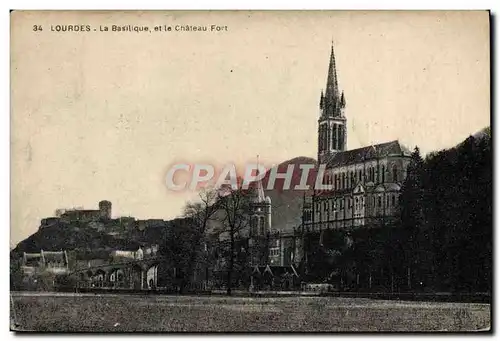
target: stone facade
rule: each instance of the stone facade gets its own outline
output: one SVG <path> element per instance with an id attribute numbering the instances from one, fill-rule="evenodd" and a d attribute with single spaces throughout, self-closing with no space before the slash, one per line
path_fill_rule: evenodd
<path id="1" fill-rule="evenodd" d="M 339 91 L 334 51 L 332 46 L 325 94 L 321 93 L 320 104 L 320 117 L 318 121 L 318 164 L 326 166 L 323 183 L 331 186 L 332 190 L 322 191 L 313 191 L 313 194 L 305 198 L 303 210 L 303 227 L 305 231 L 341 228 L 346 229 L 364 226 L 376 226 L 390 223 L 398 213 L 399 193 L 403 182 L 407 174 L 407 168 L 410 161 L 411 152 L 398 141 L 392 141 L 351 150 L 346 150 L 347 143 L 346 122 L 345 112 L 346 104 L 344 93 Z"/>

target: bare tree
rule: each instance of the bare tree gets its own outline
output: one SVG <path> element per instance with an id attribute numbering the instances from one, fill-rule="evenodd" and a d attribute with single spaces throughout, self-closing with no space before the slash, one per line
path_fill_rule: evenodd
<path id="1" fill-rule="evenodd" d="M 181 284 L 180 290 L 182 292 L 187 284 L 189 284 L 194 271 L 195 266 L 197 263 L 199 254 L 204 236 L 206 235 L 210 220 L 212 220 L 215 214 L 219 209 L 219 196 L 217 191 L 211 188 L 203 188 L 199 193 L 199 198 L 195 201 L 187 203 L 184 210 L 184 216 L 189 219 L 191 227 L 190 235 L 193 239 L 191 241 L 192 248 L 190 253 L 189 253 L 186 273 Z"/>
<path id="2" fill-rule="evenodd" d="M 245 240 L 245 236 L 249 222 L 249 214 L 251 210 L 253 189 L 244 190 L 239 185 L 237 188 L 229 187 L 223 189 L 219 191 L 219 204 L 223 214 L 223 223 L 221 237 L 228 245 L 227 256 L 227 294 L 231 296 L 233 276 L 235 269 L 235 263 L 238 258 L 240 250 L 240 243 Z"/>

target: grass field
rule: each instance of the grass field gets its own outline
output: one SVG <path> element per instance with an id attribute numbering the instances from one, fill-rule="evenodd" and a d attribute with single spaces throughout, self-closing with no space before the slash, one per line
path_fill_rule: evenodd
<path id="1" fill-rule="evenodd" d="M 72 294 L 13 294 L 16 320 L 21 329 L 34 331 L 109 332 L 203 332 L 207 331 L 220 332 L 300 332 L 331 331 L 335 332 L 404 331 L 416 332 L 423 331 L 465 331 L 488 330 L 490 326 L 490 305 L 469 303 L 440 303 L 389 301 L 354 298 L 303 297 L 258 298 L 211 296 L 164 296 Z"/>

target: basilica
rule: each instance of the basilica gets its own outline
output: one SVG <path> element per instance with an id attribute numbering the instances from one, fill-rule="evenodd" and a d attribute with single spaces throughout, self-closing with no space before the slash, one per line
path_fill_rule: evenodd
<path id="1" fill-rule="evenodd" d="M 334 190 L 324 191 L 314 191 L 312 195 L 305 198 L 303 209 L 303 231 L 318 231 L 326 229 L 350 229 L 360 227 L 376 227 L 391 223 L 398 214 L 398 201 L 402 183 L 406 177 L 411 152 L 397 140 L 367 146 L 351 150 L 347 150 L 346 98 L 343 91 L 339 89 L 334 49 L 332 44 L 325 92 L 321 92 L 319 107 L 320 111 L 318 122 L 318 151 L 317 156 L 319 165 L 326 165 L 324 183 L 331 185 Z"/>
<path id="2" fill-rule="evenodd" d="M 300 225 L 290 230 L 278 230 L 271 223 L 272 210 L 271 199 L 265 196 L 260 180 L 257 184 L 257 194 L 254 202 L 255 210 L 251 219 L 250 249 L 252 256 L 251 264 L 260 266 L 263 270 L 266 264 L 271 270 L 288 267 L 294 270 L 299 268 L 305 256 L 311 252 L 310 247 L 317 248 L 322 242 L 325 231 L 338 229 L 346 231 L 359 228 L 381 228 L 395 223 L 399 213 L 399 196 L 402 184 L 406 177 L 411 155 L 410 151 L 397 140 L 374 144 L 351 150 L 347 149 L 346 95 L 339 88 L 334 50 L 332 45 L 329 63 L 326 90 L 321 92 L 319 104 L 317 166 L 325 166 L 323 184 L 327 184 L 328 190 L 315 189 L 307 192 L 303 199 Z"/>

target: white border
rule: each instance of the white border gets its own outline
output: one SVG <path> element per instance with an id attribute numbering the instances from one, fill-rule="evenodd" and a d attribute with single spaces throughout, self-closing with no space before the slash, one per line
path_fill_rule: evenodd
<path id="1" fill-rule="evenodd" d="M 75 1 L 46 1 L 42 2 L 31 0 L 29 1 L 8 1 L 2 2 L 0 39 L 3 47 L 1 55 L 2 105 L 3 111 L 0 117 L 0 135 L 1 139 L 0 156 L 2 167 L 0 167 L 2 183 L 1 207 L 2 231 L 4 239 L 6 245 L 10 243 L 9 232 L 10 228 L 10 197 L 8 189 L 10 189 L 9 167 L 10 163 L 10 136 L 9 132 L 10 122 L 9 95 L 10 91 L 9 82 L 9 25 L 9 9 L 152 9 L 277 9 L 345 9 L 399 9 L 404 10 L 419 9 L 423 10 L 428 9 L 491 9 L 493 15 L 497 13 L 500 1 L 496 0 L 484 1 L 479 0 L 471 1 L 456 0 L 452 1 L 421 0 L 417 1 L 371 1 L 367 0 L 339 1 L 321 1 L 315 0 L 301 1 L 287 1 L 282 3 L 272 2 L 268 0 L 240 1 L 236 5 L 235 1 L 162 1 L 159 5 L 156 1 L 144 0 L 135 2 L 129 1 L 111 1 L 97 0 Z M 8 332 L 7 325 L 10 301 L 6 294 L 9 289 L 8 280 L 0 281 L 3 290 L 1 320 L 5 327 L 1 330 L 8 339 L 15 337 L 12 333 Z M 8 266 L 9 262 L 7 251 L 4 255 L 5 270 Z M 499 158 L 499 149 L 495 142 L 495 159 Z M 494 245 L 499 245 L 498 240 L 500 233 L 496 231 Z M 500 212 L 499 202 L 495 199 L 495 211 Z M 495 267 L 494 274 L 498 273 L 498 263 L 495 258 L 494 263 Z M 338 335 L 337 339 L 351 339 L 352 337 Z M 492 314 L 495 319 L 494 324 L 498 329 L 497 314 Z M 494 46 L 498 46 L 498 38 L 494 33 Z M 498 99 L 498 88 L 491 95 Z M 494 289 L 496 295 L 498 287 L 498 280 Z M 311 336 L 297 335 L 301 338 L 308 338 Z M 425 338 L 421 336 L 411 336 L 411 338 Z M 139 340 L 142 336 L 130 337 Z M 258 336 L 262 339 L 267 339 L 267 336 Z M 24 339 L 33 339 L 33 335 Z M 454 334 L 453 338 L 462 337 Z M 154 338 L 166 337 L 158 335 Z M 170 338 L 178 338 L 173 336 L 166 336 Z M 495 107 L 492 111 L 496 113 Z M 499 58 L 495 58 L 494 63 Z M 496 127 L 492 127 L 495 132 Z"/>

